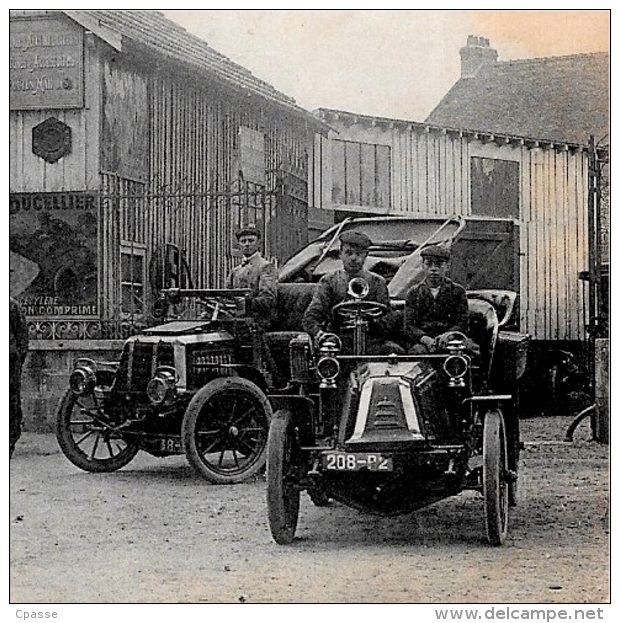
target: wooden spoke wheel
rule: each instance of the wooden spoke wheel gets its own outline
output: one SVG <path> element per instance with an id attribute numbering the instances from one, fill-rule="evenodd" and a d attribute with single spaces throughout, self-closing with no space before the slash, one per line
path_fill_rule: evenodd
<path id="1" fill-rule="evenodd" d="M 272 415 L 272 411 L 266 396 L 257 385 L 241 377 L 226 377 L 213 380 L 198 391 L 190 402 L 183 419 L 181 437 L 184 451 L 189 463 L 206 479 L 216 484 L 235 484 L 253 477 L 265 466 L 267 437 Z"/>
<path id="2" fill-rule="evenodd" d="M 94 392 L 79 397 L 71 389 L 67 389 L 61 400 L 56 416 L 56 438 L 63 453 L 74 465 L 88 472 L 112 472 L 124 467 L 135 457 L 139 449 L 136 445 L 126 440 L 118 433 L 107 419 Z"/>

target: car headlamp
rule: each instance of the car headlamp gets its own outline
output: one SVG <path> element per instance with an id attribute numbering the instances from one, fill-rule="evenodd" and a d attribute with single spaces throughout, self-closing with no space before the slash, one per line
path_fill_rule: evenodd
<path id="1" fill-rule="evenodd" d="M 335 358 L 328 356 L 322 358 L 317 362 L 316 369 L 317 374 L 321 380 L 320 388 L 335 388 L 336 385 L 335 381 L 340 371 L 340 364 Z"/>
<path id="2" fill-rule="evenodd" d="M 78 360 L 77 364 L 70 376 L 69 381 L 69 385 L 72 391 L 77 395 L 85 395 L 91 393 L 94 389 L 96 385 L 95 363 L 89 360 Z"/>
<path id="3" fill-rule="evenodd" d="M 469 369 L 469 363 L 467 358 L 460 355 L 451 355 L 444 360 L 443 368 L 449 379 L 448 385 L 451 387 L 465 387 L 464 377 Z"/>
<path id="4" fill-rule="evenodd" d="M 155 376 L 151 379 L 147 385 L 146 392 L 149 399 L 153 405 L 158 406 L 163 404 L 174 396 L 176 392 L 176 371 L 172 368 L 160 368 L 155 371 Z"/>

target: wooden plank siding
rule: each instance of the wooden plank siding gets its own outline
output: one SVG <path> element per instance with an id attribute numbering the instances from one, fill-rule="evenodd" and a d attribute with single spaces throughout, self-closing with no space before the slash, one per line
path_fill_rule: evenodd
<path id="1" fill-rule="evenodd" d="M 35 111 L 13 111 L 10 116 L 9 130 L 10 192 L 46 192 L 81 191 L 89 189 L 90 177 L 86 167 L 85 137 L 93 128 L 85 111 L 61 110 L 39 110 Z M 54 117 L 69 126 L 72 131 L 72 152 L 55 163 L 49 163 L 34 154 L 32 150 L 32 129 L 50 117 Z"/>
<path id="2" fill-rule="evenodd" d="M 100 113 L 98 92 L 99 88 L 99 61 L 97 53 L 88 46 L 84 46 L 85 63 L 92 69 L 84 74 L 84 91 L 91 104 L 83 109 L 75 110 L 11 110 L 9 117 L 9 192 L 52 192 L 98 190 L 98 150 L 92 147 L 97 144 L 99 136 Z M 72 152 L 51 165 L 32 152 L 32 128 L 50 117 L 54 117 L 72 128 Z"/>
<path id="3" fill-rule="evenodd" d="M 578 273 L 588 267 L 587 239 L 587 151 L 579 146 L 540 144 L 531 139 L 512 137 L 496 137 L 464 130 L 444 129 L 424 124 L 359 116 L 334 111 L 324 117 L 334 130 L 315 153 L 313 197 L 322 201 L 313 207 L 367 213 L 431 214 L 472 216 L 471 175 L 471 159 L 475 157 L 516 162 L 519 167 L 519 252 L 521 328 L 540 340 L 581 340 L 585 338 L 584 321 L 587 304 Z M 391 168 L 391 202 L 387 208 L 379 209 L 366 205 L 344 205 L 331 201 L 331 159 L 333 139 L 386 146 L 390 148 Z"/>
<path id="4" fill-rule="evenodd" d="M 278 219 L 291 215 L 277 214 L 274 206 L 267 205 L 263 215 L 239 197 L 227 198 L 226 193 L 233 181 L 238 178 L 239 132 L 241 126 L 264 134 L 264 163 L 268 185 L 274 185 L 277 173 L 283 170 L 301 171 L 305 182 L 308 175 L 308 154 L 312 153 L 315 136 L 305 121 L 281 114 L 269 103 L 253 100 L 245 101 L 213 85 L 193 80 L 181 80 L 173 74 L 159 72 L 148 76 L 145 102 L 129 100 L 131 107 L 142 106 L 148 120 L 148 150 L 143 155 L 147 174 L 145 181 L 123 177 L 128 163 L 117 162 L 115 171 L 109 166 L 101 172 L 102 210 L 102 256 L 105 275 L 102 279 L 103 314 L 108 318 L 113 318 L 120 304 L 120 245 L 134 242 L 147 247 L 147 267 L 153 254 L 162 244 L 172 243 L 184 251 L 189 262 L 194 287 L 223 287 L 229 270 L 240 260 L 232 246 L 234 229 L 243 219 Z M 114 71 L 104 68 L 107 89 L 122 89 L 124 85 L 142 81 L 141 69 L 115 63 Z M 281 258 L 278 247 L 299 233 L 280 226 L 266 231 L 265 245 L 268 257 Z M 132 170 L 140 169 L 134 149 Z M 128 118 L 140 113 L 133 110 L 126 110 Z M 137 144 L 126 138 L 125 143 Z M 128 102 L 120 96 L 119 102 Z"/>

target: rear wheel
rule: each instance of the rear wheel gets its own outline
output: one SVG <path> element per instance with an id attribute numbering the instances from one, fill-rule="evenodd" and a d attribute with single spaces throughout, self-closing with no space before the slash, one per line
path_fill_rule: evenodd
<path id="1" fill-rule="evenodd" d="M 71 389 L 67 389 L 61 400 L 56 416 L 56 438 L 63 453 L 77 467 L 90 472 L 112 472 L 124 467 L 135 457 L 139 449 L 136 445 L 125 440 L 108 425 L 94 392 L 78 397 Z"/>
<path id="2" fill-rule="evenodd" d="M 503 418 L 499 410 L 488 411 L 485 417 L 483 432 L 483 489 L 487 535 L 490 543 L 497 546 L 503 544 L 507 535 L 508 517 L 508 505 L 509 497 L 508 493 L 507 472 L 508 468 L 506 436 Z"/>
<path id="3" fill-rule="evenodd" d="M 184 451 L 189 462 L 204 478 L 216 484 L 235 484 L 253 477 L 265 466 L 267 436 L 273 412 L 266 397 L 257 385 L 241 377 L 226 377 L 213 380 L 195 394 L 189 404 L 183 420 L 181 435 Z"/>
<path id="4" fill-rule="evenodd" d="M 293 429 L 291 413 L 287 411 L 278 411 L 274 416 L 269 432 L 267 468 L 267 494 L 268 520 L 271 533 L 277 544 L 290 544 L 294 538 L 298 520 L 300 501 L 299 477 L 300 473 L 300 460 L 298 444 Z"/>

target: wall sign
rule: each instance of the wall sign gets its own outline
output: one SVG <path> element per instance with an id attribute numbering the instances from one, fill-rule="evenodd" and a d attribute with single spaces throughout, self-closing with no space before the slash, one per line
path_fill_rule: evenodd
<path id="1" fill-rule="evenodd" d="M 9 90 L 11 110 L 81 108 L 83 104 L 83 30 L 65 18 L 34 18 L 10 20 L 10 33 Z"/>
<path id="2" fill-rule="evenodd" d="M 32 131 L 32 149 L 34 154 L 42 158 L 49 163 L 54 163 L 66 155 L 71 154 L 72 140 L 72 132 L 69 126 L 53 117 L 50 117 L 43 122 L 35 126 Z"/>
<path id="3" fill-rule="evenodd" d="M 22 193 L 10 194 L 10 247 L 11 291 L 19 301 L 27 316 L 44 318 L 89 317 L 98 315 L 98 220 L 97 203 L 93 194 L 76 193 Z"/>

